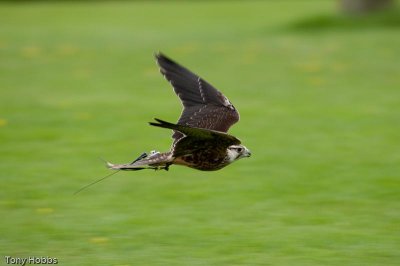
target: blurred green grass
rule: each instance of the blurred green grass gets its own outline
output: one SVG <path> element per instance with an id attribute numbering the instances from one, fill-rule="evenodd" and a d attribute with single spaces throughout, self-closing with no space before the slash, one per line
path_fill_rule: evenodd
<path id="1" fill-rule="evenodd" d="M 304 22 L 336 14 L 334 1 L 313 1 L 249 2 L 111 2 L 89 3 L 72 2 L 0 3 L 0 173 L 2 184 L 0 192 L 0 256 L 42 256 L 57 257 L 62 265 L 397 265 L 400 261 L 399 209 L 400 167 L 400 79 L 400 35 L 397 27 L 353 27 L 342 26 L 309 32 L 296 28 Z M 242 120 L 231 129 L 255 155 L 218 172 L 206 173 L 173 166 L 169 172 L 149 172 L 121 173 L 75 196 L 73 192 L 94 179 L 108 174 L 98 156 L 116 162 L 128 162 L 140 153 L 151 149 L 166 150 L 170 147 L 170 132 L 149 127 L 146 123 L 155 117 L 175 122 L 180 113 L 180 104 L 168 84 L 159 73 L 152 56 L 159 50 L 196 72 L 225 93 L 240 111 Z"/>

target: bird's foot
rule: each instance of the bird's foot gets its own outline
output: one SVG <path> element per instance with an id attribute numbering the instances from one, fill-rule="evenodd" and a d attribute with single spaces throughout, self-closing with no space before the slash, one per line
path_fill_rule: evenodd
<path id="1" fill-rule="evenodd" d="M 148 167 L 148 169 L 152 169 L 156 171 L 160 170 L 164 170 L 168 171 L 169 169 L 169 165 L 165 165 L 163 166 L 154 166 Z"/>

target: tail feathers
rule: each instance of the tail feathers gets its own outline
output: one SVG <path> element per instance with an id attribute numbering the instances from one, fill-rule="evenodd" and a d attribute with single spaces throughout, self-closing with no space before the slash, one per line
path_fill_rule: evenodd
<path id="1" fill-rule="evenodd" d="M 125 164 L 113 164 L 109 162 L 108 161 L 106 165 L 109 169 L 118 170 L 124 170 L 131 171 L 147 169 L 153 169 L 158 170 L 163 169 L 168 170 L 168 168 L 172 161 L 172 157 L 170 152 L 165 152 L 167 153 L 157 153 L 144 157 L 144 153 L 136 160 L 131 163 Z"/>
<path id="2" fill-rule="evenodd" d="M 137 166 L 130 164 L 113 164 L 109 162 L 107 162 L 106 167 L 113 170 L 128 170 L 133 171 L 146 169 L 146 167 Z"/>

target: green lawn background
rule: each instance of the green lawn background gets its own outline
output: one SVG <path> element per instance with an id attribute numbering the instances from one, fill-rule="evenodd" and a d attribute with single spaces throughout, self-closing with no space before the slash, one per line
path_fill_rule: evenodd
<path id="1" fill-rule="evenodd" d="M 335 1 L 308 1 L 202 2 L 70 2 L 0 3 L 0 255 L 17 257 L 40 256 L 57 257 L 61 265 L 400 265 L 400 77 L 400 24 L 387 25 L 378 18 L 370 23 L 337 21 Z M 144 151 L 170 149 L 170 131 L 150 127 L 146 123 L 156 117 L 175 122 L 181 111 L 179 102 L 169 85 L 159 73 L 153 57 L 155 51 L 161 51 L 194 71 L 225 93 L 240 111 L 241 121 L 230 130 L 252 151 L 253 156 L 218 172 L 203 172 L 181 167 L 171 167 L 169 172 L 144 171 L 120 173 L 77 195 L 72 194 L 86 184 L 109 173 L 98 158 L 103 157 L 113 162 L 128 162 Z M 332 23 L 318 24 L 320 16 L 332 19 Z"/>

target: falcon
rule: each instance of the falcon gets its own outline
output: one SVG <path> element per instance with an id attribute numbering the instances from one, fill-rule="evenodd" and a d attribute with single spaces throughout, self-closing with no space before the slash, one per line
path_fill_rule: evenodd
<path id="1" fill-rule="evenodd" d="M 229 100 L 219 91 L 203 79 L 172 60 L 161 53 L 156 53 L 155 57 L 161 73 L 172 86 L 175 92 L 180 99 L 183 106 L 183 111 L 176 125 L 156 118 L 154 122 L 150 122 L 149 125 L 173 130 L 173 142 L 170 151 L 166 152 L 151 151 L 149 154 L 143 153 L 131 163 L 123 164 L 114 164 L 107 162 L 108 168 L 115 170 L 133 170 L 152 169 L 159 170 L 161 169 L 168 170 L 171 165 L 181 165 L 200 170 L 207 171 L 218 170 L 242 158 L 250 157 L 251 153 L 245 146 L 241 145 L 241 141 L 227 132 L 232 125 L 239 121 L 239 113 Z"/>

